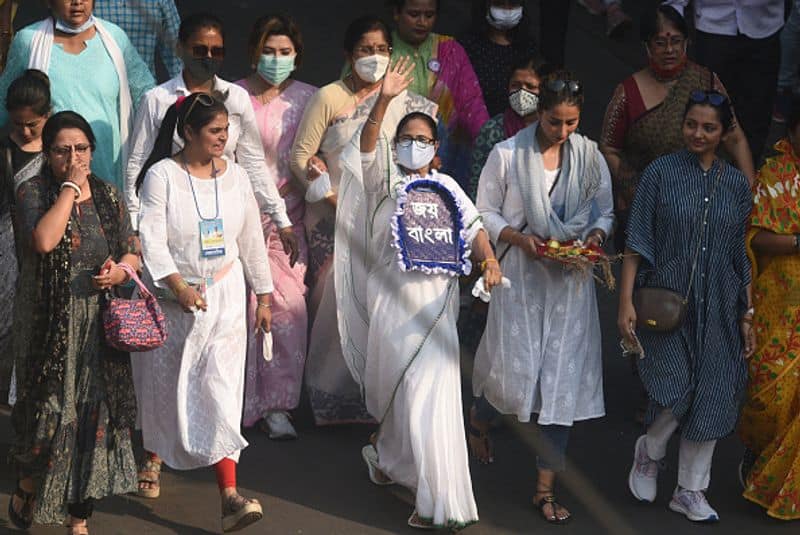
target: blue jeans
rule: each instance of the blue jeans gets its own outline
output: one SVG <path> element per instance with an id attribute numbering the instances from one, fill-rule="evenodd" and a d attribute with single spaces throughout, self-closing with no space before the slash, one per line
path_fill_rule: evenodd
<path id="1" fill-rule="evenodd" d="M 550 425 L 538 425 L 539 432 L 544 440 L 547 451 L 537 456 L 537 468 L 541 470 L 549 470 L 557 472 L 565 471 L 566 451 L 571 427 L 560 425 L 552 424 Z M 482 396 L 474 399 L 474 406 L 476 419 L 482 422 L 490 422 L 501 414 Z"/>
<path id="2" fill-rule="evenodd" d="M 780 34 L 781 52 L 780 67 L 778 79 L 778 87 L 782 89 L 789 89 L 793 91 L 797 91 L 798 73 L 798 66 L 800 66 L 800 0 L 795 0 L 790 14 Z"/>

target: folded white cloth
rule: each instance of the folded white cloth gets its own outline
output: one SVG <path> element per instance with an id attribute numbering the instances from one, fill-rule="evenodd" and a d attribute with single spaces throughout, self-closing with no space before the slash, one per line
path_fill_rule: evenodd
<path id="1" fill-rule="evenodd" d="M 262 332 L 262 354 L 265 361 L 270 362 L 273 358 L 273 341 L 271 332 Z"/>
<path id="2" fill-rule="evenodd" d="M 306 191 L 305 200 L 310 203 L 317 202 L 323 200 L 332 189 L 329 172 L 324 172 L 315 179 L 311 180 L 309 186 Z"/>
<path id="3" fill-rule="evenodd" d="M 485 289 L 484 283 L 484 279 L 482 275 L 476 282 L 472 290 L 472 295 L 477 298 L 480 298 L 483 302 L 488 303 L 490 300 L 490 292 Z M 507 289 L 511 287 L 511 284 L 509 279 L 505 277 L 502 277 L 501 284 L 502 287 Z"/>

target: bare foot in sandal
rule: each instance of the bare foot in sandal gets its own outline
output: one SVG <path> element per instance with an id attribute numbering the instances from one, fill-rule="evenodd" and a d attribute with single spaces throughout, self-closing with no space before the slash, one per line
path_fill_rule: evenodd
<path id="1" fill-rule="evenodd" d="M 548 489 L 537 489 L 537 492 L 533 499 L 533 503 L 540 511 L 543 517 L 547 522 L 557 524 L 563 524 L 571 521 L 571 515 L 568 509 L 561 505 L 553 493 L 553 488 Z"/>
<path id="2" fill-rule="evenodd" d="M 74 518 L 70 516 L 66 525 L 68 530 L 68 535 L 89 535 L 88 524 L 87 519 L 82 519 Z"/>
<path id="3" fill-rule="evenodd" d="M 160 497 L 160 487 L 161 461 L 156 455 L 146 451 L 146 459 L 142 464 L 138 473 L 138 486 L 137 495 L 144 498 L 154 499 Z"/>
<path id="4" fill-rule="evenodd" d="M 476 408 L 472 407 L 469 413 L 469 419 L 467 423 L 468 441 L 470 451 L 475 459 L 482 464 L 490 464 L 494 462 L 492 442 L 489 434 L 490 426 L 490 422 L 479 421 L 476 416 Z"/>

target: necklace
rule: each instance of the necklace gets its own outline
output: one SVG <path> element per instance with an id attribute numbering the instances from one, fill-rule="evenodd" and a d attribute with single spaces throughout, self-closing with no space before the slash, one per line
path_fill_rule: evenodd
<path id="1" fill-rule="evenodd" d="M 187 175 L 197 214 L 202 221 L 212 221 L 218 219 L 219 215 L 218 181 L 217 180 L 217 170 L 212 157 L 211 164 L 212 169 L 211 173 L 211 177 L 214 181 L 215 193 L 215 212 L 214 216 L 210 218 L 206 218 L 202 215 L 197 198 L 195 189 L 194 189 L 191 175 L 188 169 L 188 165 L 184 157 L 182 158 L 182 162 Z"/>

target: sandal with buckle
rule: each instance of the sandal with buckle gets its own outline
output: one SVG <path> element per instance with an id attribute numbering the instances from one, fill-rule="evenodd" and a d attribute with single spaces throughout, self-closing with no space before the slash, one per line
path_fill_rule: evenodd
<path id="1" fill-rule="evenodd" d="M 471 409 L 466 423 L 466 427 L 468 434 L 468 443 L 470 452 L 477 461 L 482 464 L 491 464 L 494 462 L 492 441 L 490 435 L 489 430 L 483 431 L 479 429 L 472 423 L 473 409 Z M 486 452 L 486 456 L 482 457 L 477 454 L 477 450 L 476 443 L 481 444 Z"/>
<path id="2" fill-rule="evenodd" d="M 162 465 L 161 461 L 148 458 L 141 466 L 138 472 L 138 483 L 136 495 L 143 498 L 152 499 L 157 499 L 160 495 L 160 477 Z"/>
<path id="3" fill-rule="evenodd" d="M 537 494 L 545 494 L 535 505 L 540 511 L 543 517 L 548 523 L 555 524 L 567 524 L 572 518 L 572 516 L 564 506 L 558 502 L 557 498 L 552 494 L 552 490 L 546 491 L 537 491 Z M 551 517 L 545 514 L 544 509 L 547 505 L 551 506 L 553 513 Z M 559 509 L 567 513 L 566 517 L 561 518 L 557 515 Z"/>
<path id="4" fill-rule="evenodd" d="M 33 519 L 33 506 L 35 495 L 33 492 L 27 492 L 23 490 L 18 482 L 15 490 L 12 496 L 9 500 L 8 511 L 8 516 L 14 526 L 21 530 L 26 530 L 31 527 Z M 17 511 L 14 507 L 14 499 L 15 497 L 22 501 L 22 505 Z"/>
<path id="5" fill-rule="evenodd" d="M 229 532 L 241 530 L 263 518 L 263 510 L 258 500 L 245 498 L 237 493 L 227 498 L 224 503 L 222 510 L 222 524 L 223 532 Z"/>

